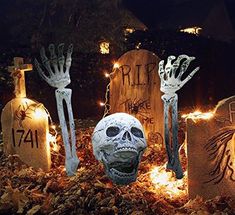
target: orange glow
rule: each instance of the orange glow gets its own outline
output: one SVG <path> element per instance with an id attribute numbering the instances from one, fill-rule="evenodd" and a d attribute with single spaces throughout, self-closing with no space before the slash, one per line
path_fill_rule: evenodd
<path id="1" fill-rule="evenodd" d="M 58 152 L 60 150 L 60 146 L 53 142 L 52 145 L 52 149 L 54 152 Z"/>
<path id="2" fill-rule="evenodd" d="M 152 167 L 154 168 L 150 171 L 150 179 L 153 184 L 155 188 L 154 192 L 158 194 L 168 195 L 173 198 L 176 197 L 187 195 L 187 172 L 184 173 L 184 178 L 179 180 L 180 179 L 176 179 L 174 175 L 171 171 L 169 172 L 166 171 L 165 165 Z"/>
<path id="3" fill-rule="evenodd" d="M 106 73 L 104 74 L 106 78 L 109 78 L 110 76 L 110 74 Z"/>
<path id="4" fill-rule="evenodd" d="M 110 50 L 109 51 L 110 43 L 108 42 L 101 42 L 100 45 L 100 53 L 103 54 L 109 54 Z"/>
<path id="5" fill-rule="evenodd" d="M 100 107 L 101 106 L 105 106 L 105 103 L 103 102 L 99 102 Z"/>
<path id="6" fill-rule="evenodd" d="M 40 108 L 36 108 L 34 112 L 34 115 L 35 119 L 39 119 L 45 116 L 45 113 L 44 109 Z"/>
<path id="7" fill-rule="evenodd" d="M 140 49 L 141 44 L 142 45 L 140 41 L 136 46 L 136 49 Z"/>
<path id="8" fill-rule="evenodd" d="M 52 143 L 52 150 L 56 152 L 59 152 L 60 148 L 58 144 L 54 143 Z"/>
<path id="9" fill-rule="evenodd" d="M 205 120 L 210 120 L 214 115 L 214 113 L 213 112 L 209 112 L 203 113 L 200 111 L 198 110 L 192 113 L 187 114 L 183 114 L 181 117 L 185 119 L 192 119 L 194 121 L 202 119 Z"/>
<path id="10" fill-rule="evenodd" d="M 119 63 L 117 62 L 116 61 L 113 65 L 113 68 L 116 69 L 120 67 Z"/>
<path id="11" fill-rule="evenodd" d="M 202 29 L 202 28 L 194 26 L 195 27 L 191 27 L 179 30 L 182 32 L 193 34 L 198 35 L 201 33 Z"/>
<path id="12" fill-rule="evenodd" d="M 132 33 L 136 30 L 133 28 L 126 28 L 124 31 L 125 35 L 127 35 Z"/>
<path id="13" fill-rule="evenodd" d="M 52 150 L 56 152 L 58 152 L 60 149 L 60 147 L 57 143 L 56 139 L 56 135 L 52 135 L 51 133 L 48 133 L 47 138 L 48 142 L 51 143 L 52 147 Z"/>

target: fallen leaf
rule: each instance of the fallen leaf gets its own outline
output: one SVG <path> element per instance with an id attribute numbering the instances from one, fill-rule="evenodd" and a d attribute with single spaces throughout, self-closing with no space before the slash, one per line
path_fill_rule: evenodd
<path id="1" fill-rule="evenodd" d="M 35 214 L 40 210 L 41 206 L 40 205 L 36 205 L 30 209 L 27 213 L 27 215 L 34 215 Z"/>

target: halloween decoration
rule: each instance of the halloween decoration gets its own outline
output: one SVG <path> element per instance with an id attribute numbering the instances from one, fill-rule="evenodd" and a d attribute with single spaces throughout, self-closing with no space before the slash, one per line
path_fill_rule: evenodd
<path id="1" fill-rule="evenodd" d="M 14 81 L 15 89 L 15 98 L 8 102 L 2 111 L 1 120 L 3 135 L 4 149 L 4 153 L 7 155 L 17 154 L 20 160 L 29 165 L 35 168 L 41 168 L 46 171 L 50 169 L 51 163 L 51 158 L 49 140 L 49 124 L 48 120 L 49 114 L 43 105 L 44 104 L 26 98 L 25 79 L 24 72 L 32 70 L 32 64 L 23 64 L 23 58 L 16 57 L 14 60 L 14 66 L 7 67 L 12 76 Z"/>
<path id="2" fill-rule="evenodd" d="M 71 82 L 69 72 L 71 65 L 72 59 L 71 57 L 73 49 L 72 43 L 68 48 L 66 60 L 63 54 L 64 44 L 58 44 L 58 57 L 55 52 L 55 48 L 54 44 L 49 44 L 50 59 L 47 58 L 44 47 L 40 51 L 41 58 L 44 68 L 47 70 L 48 74 L 43 71 L 37 59 L 35 59 L 35 65 L 38 71 L 40 76 L 51 86 L 57 88 L 55 92 L 57 105 L 57 109 L 64 143 L 66 155 L 65 163 L 67 175 L 71 176 L 76 173 L 79 162 L 76 152 L 76 150 L 75 143 L 76 145 L 75 128 L 73 114 L 71 103 L 72 90 L 65 87 Z M 69 120 L 69 131 L 66 124 L 65 116 L 64 112 L 63 101 L 65 102 L 67 109 Z M 70 130 L 71 140 L 71 145 L 70 143 L 69 133 Z"/>
<path id="3" fill-rule="evenodd" d="M 153 144 L 157 144 L 163 148 L 163 139 L 164 127 L 162 122 L 164 117 L 163 112 L 163 103 L 161 102 L 160 79 L 157 74 L 158 68 L 158 64 L 160 60 L 158 56 L 151 52 L 143 49 L 138 50 L 131 50 L 122 55 L 113 66 L 113 71 L 110 75 L 110 109 L 111 113 L 124 112 L 132 115 L 138 119 L 143 126 L 147 140 Z"/>
<path id="4" fill-rule="evenodd" d="M 235 209 L 234 200 L 228 197 L 219 197 L 206 201 L 199 196 L 194 199 L 188 199 L 187 190 L 187 175 L 181 180 L 176 179 L 173 172 L 165 170 L 165 156 L 162 150 L 156 152 L 156 148 L 153 144 L 149 145 L 141 160 L 138 172 L 138 177 L 135 183 L 125 186 L 118 186 L 110 182 L 104 175 L 102 165 L 95 162 L 95 158 L 92 151 L 91 137 L 95 121 L 85 119 L 78 122 L 77 127 L 80 128 L 76 134 L 81 163 L 76 175 L 72 178 L 68 178 L 63 167 L 64 149 L 52 156 L 53 167 L 49 173 L 44 171 L 20 166 L 17 156 L 13 155 L 7 157 L 1 155 L 0 170 L 0 174 L 2 198 L 0 198 L 0 214 L 11 214 L 19 212 L 31 214 L 78 214 L 117 214 L 124 215 L 128 213 L 153 215 L 160 214 L 170 215 L 175 214 L 191 214 L 195 213 L 200 214 L 224 213 L 233 214 Z M 56 143 L 62 147 L 63 143 L 60 137 Z M 182 162 L 183 170 L 186 166 L 186 162 Z"/>
<path id="5" fill-rule="evenodd" d="M 96 126 L 92 138 L 93 152 L 97 160 L 101 161 L 105 167 L 105 171 L 108 176 L 114 183 L 123 185 L 128 184 L 135 181 L 137 177 L 138 166 L 144 151 L 147 146 L 143 129 L 141 123 L 134 117 L 128 114 L 124 113 L 116 113 L 108 116 L 102 119 Z"/>
<path id="6" fill-rule="evenodd" d="M 219 102 L 213 111 L 210 115 L 208 113 L 202 114 L 200 118 L 199 117 L 195 118 L 192 114 L 187 116 L 187 143 L 188 165 L 188 187 L 189 197 L 193 198 L 199 195 L 206 199 L 221 195 L 227 195 L 235 197 L 235 191 L 234 187 L 235 177 L 234 170 L 235 172 L 235 162 L 234 164 L 235 154 L 235 96 L 232 96 Z"/>
<path id="7" fill-rule="evenodd" d="M 176 178 L 180 179 L 183 177 L 183 173 L 182 168 L 180 163 L 178 149 L 179 149 L 178 142 L 178 101 L 178 97 L 176 93 L 179 89 L 183 87 L 184 84 L 188 82 L 199 69 L 199 67 L 195 68 L 184 80 L 180 80 L 186 71 L 191 61 L 195 59 L 194 57 L 189 57 L 186 55 L 181 55 L 175 60 L 176 56 L 169 56 L 166 64 L 164 68 L 164 60 L 161 60 L 159 64 L 159 74 L 161 81 L 161 85 L 160 90 L 165 94 L 161 97 L 164 102 L 164 135 L 166 150 L 168 158 L 167 168 L 172 170 L 176 173 Z M 169 120 L 169 115 L 170 107 L 172 112 L 172 150 L 170 145 Z M 185 59 L 181 66 L 180 65 L 181 61 Z M 180 71 L 176 71 L 179 69 L 179 65 L 180 67 Z M 175 59 L 174 63 L 171 62 Z"/>

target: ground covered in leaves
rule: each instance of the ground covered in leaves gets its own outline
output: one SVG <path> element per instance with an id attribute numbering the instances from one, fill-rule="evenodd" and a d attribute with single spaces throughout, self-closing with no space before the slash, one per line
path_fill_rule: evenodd
<path id="1" fill-rule="evenodd" d="M 23 164 L 17 155 L 12 155 L 7 157 L 3 154 L 2 147 L 0 147 L 0 214 L 48 214 L 52 215 L 69 214 L 77 214 L 81 215 L 92 214 L 102 215 L 123 214 L 139 215 L 158 214 L 196 214 L 200 215 L 205 214 L 235 214 L 235 201 L 227 197 L 217 197 L 211 200 L 204 201 L 199 197 L 189 201 L 186 192 L 186 177 L 182 186 L 177 188 L 179 191 L 178 195 L 171 193 L 165 185 L 156 186 L 150 176 L 154 167 L 164 165 L 166 161 L 164 149 L 152 143 L 148 143 L 148 148 L 139 167 L 139 172 L 137 181 L 127 186 L 118 186 L 112 183 L 105 175 L 102 165 L 97 162 L 94 157 L 92 152 L 91 137 L 94 122 L 77 121 L 77 150 L 80 161 L 79 169 L 76 176 L 70 177 L 66 176 L 64 165 L 64 152 L 62 140 L 60 134 L 56 137 L 59 147 L 57 152 L 52 150 L 52 169 L 48 173 L 41 170 L 36 170 Z M 186 158 L 184 157 L 182 161 L 184 169 L 186 169 Z"/>

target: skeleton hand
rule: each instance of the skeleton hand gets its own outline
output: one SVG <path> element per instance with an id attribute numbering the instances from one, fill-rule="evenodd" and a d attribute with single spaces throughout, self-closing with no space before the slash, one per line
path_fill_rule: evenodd
<path id="1" fill-rule="evenodd" d="M 195 68 L 184 80 L 180 80 L 186 71 L 191 61 L 195 59 L 194 57 L 190 57 L 186 55 L 181 55 L 175 60 L 176 56 L 169 56 L 166 64 L 164 69 L 164 60 L 160 61 L 159 66 L 159 71 L 158 71 L 161 81 L 161 85 L 160 90 L 165 94 L 161 97 L 164 102 L 164 141 L 166 146 L 166 150 L 168 158 L 168 163 L 166 168 L 171 169 L 175 172 L 177 178 L 179 179 L 183 177 L 183 172 L 179 158 L 178 145 L 178 97 L 176 91 L 180 89 L 186 82 L 190 80 L 193 76 L 199 69 L 199 67 Z M 172 150 L 170 144 L 169 120 L 169 112 L 170 108 L 172 109 L 171 114 L 172 112 Z M 187 59 L 181 64 L 180 71 L 176 73 L 177 69 L 179 68 L 180 64 L 183 59 Z M 172 64 L 172 60 L 176 61 Z"/>
<path id="2" fill-rule="evenodd" d="M 199 67 L 195 68 L 184 80 L 181 80 L 182 76 L 186 71 L 191 61 L 192 61 L 196 58 L 194 57 L 190 57 L 186 55 L 180 55 L 177 59 L 177 61 L 175 56 L 169 56 L 166 64 L 164 69 L 164 60 L 161 60 L 159 64 L 159 74 L 161 81 L 161 85 L 160 89 L 163 93 L 168 94 L 173 94 L 178 90 L 187 82 L 188 82 L 199 69 Z M 179 72 L 176 76 L 176 72 L 180 64 L 183 59 L 186 59 L 182 64 Z M 175 61 L 172 65 L 172 60 L 175 60 Z"/>
<path id="3" fill-rule="evenodd" d="M 71 81 L 70 79 L 69 72 L 71 65 L 72 58 L 71 58 L 73 47 L 74 46 L 70 45 L 67 52 L 66 62 L 63 54 L 63 50 L 64 44 L 60 44 L 58 47 L 58 58 L 55 52 L 55 47 L 52 43 L 49 46 L 50 57 L 50 61 L 46 56 L 44 47 L 40 51 L 42 62 L 47 71 L 49 75 L 46 75 L 44 71 L 41 68 L 37 60 L 35 58 L 35 65 L 40 75 L 47 83 L 53 87 L 57 88 L 55 92 L 57 105 L 57 109 L 62 133 L 63 140 L 65 148 L 65 152 L 66 156 L 65 163 L 67 175 L 71 176 L 76 174 L 77 169 L 79 162 L 76 152 L 76 142 L 75 127 L 72 108 L 71 101 L 72 90 L 65 88 Z M 66 106 L 69 119 L 69 130 L 66 122 L 63 101 L 65 101 Z M 55 69 L 52 72 L 52 66 Z M 69 131 L 71 137 L 69 139 Z M 65 72 L 63 71 L 65 66 Z"/>
<path id="4" fill-rule="evenodd" d="M 66 59 L 66 62 L 63 53 L 64 44 L 63 43 L 58 45 L 58 57 L 55 52 L 55 48 L 54 44 L 50 44 L 48 50 L 49 48 L 50 55 L 50 59 L 47 58 L 44 47 L 41 48 L 40 53 L 43 66 L 45 67 L 48 73 L 48 75 L 46 75 L 44 71 L 42 69 L 36 58 L 35 60 L 35 65 L 38 71 L 40 76 L 50 85 L 53 87 L 61 89 L 64 88 L 71 82 L 69 72 L 71 65 L 72 60 L 71 56 L 73 51 L 73 45 L 71 44 L 68 48 Z M 64 72 L 64 68 L 65 66 L 65 70 Z"/>

